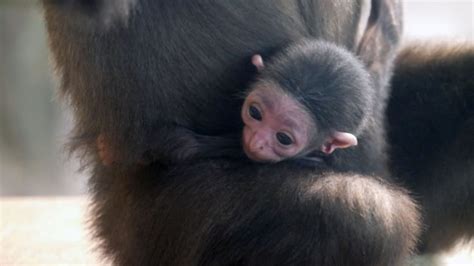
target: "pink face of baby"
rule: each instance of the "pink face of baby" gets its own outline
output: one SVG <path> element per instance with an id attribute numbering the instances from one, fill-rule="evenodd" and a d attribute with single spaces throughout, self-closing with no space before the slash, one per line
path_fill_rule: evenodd
<path id="1" fill-rule="evenodd" d="M 347 148 L 352 146 L 357 145 L 357 139 L 353 134 L 346 132 L 341 132 L 331 129 L 324 129 L 318 132 L 316 123 L 314 119 L 318 114 L 311 114 L 301 103 L 296 100 L 275 82 L 266 81 L 257 83 L 245 100 L 241 112 L 241 116 L 244 123 L 243 136 L 243 149 L 247 156 L 252 160 L 262 162 L 278 162 L 288 158 L 302 156 L 312 151 L 319 150 L 326 154 L 330 154 L 337 149 Z M 259 54 L 252 56 L 252 62 L 259 72 L 265 68 L 262 57 Z M 322 144 L 315 144 L 313 139 L 323 139 Z M 318 136 L 316 134 L 326 132 L 327 136 Z"/>
<path id="2" fill-rule="evenodd" d="M 263 85 L 254 89 L 247 97 L 243 105 L 241 115 L 244 123 L 243 136 L 243 147 L 244 151 L 249 158 L 255 161 L 266 162 L 276 162 L 302 154 L 310 144 L 310 133 L 315 132 L 315 126 L 310 116 L 301 105 L 277 87 L 271 85 L 265 86 Z"/>

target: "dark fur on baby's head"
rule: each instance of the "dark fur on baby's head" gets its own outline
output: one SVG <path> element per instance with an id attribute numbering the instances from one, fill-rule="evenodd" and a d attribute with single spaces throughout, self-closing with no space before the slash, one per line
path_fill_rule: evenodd
<path id="1" fill-rule="evenodd" d="M 303 40 L 291 45 L 271 58 L 262 71 L 260 81 L 270 80 L 277 83 L 283 89 L 308 109 L 320 128 L 350 132 L 357 134 L 363 130 L 365 123 L 371 112 L 370 108 L 373 102 L 374 90 L 368 73 L 356 57 L 350 52 L 331 43 L 320 41 Z"/>

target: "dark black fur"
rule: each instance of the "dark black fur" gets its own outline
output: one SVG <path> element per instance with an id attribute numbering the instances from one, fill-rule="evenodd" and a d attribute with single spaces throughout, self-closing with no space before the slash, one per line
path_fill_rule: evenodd
<path id="1" fill-rule="evenodd" d="M 95 227 L 96 238 L 101 242 L 106 255 L 118 265 L 333 265 L 406 265 L 406 259 L 416 241 L 418 226 L 417 209 L 406 193 L 381 180 L 369 176 L 335 173 L 327 169 L 308 170 L 287 162 L 271 165 L 254 165 L 218 160 L 213 160 L 178 168 L 168 169 L 155 165 L 124 173 L 96 172 L 93 180 Z"/>
<path id="2" fill-rule="evenodd" d="M 292 44 L 282 51 L 268 60 L 257 82 L 251 86 L 256 87 L 263 82 L 273 82 L 308 109 L 314 119 L 317 128 L 315 144 L 319 149 L 323 142 L 333 130 L 349 132 L 357 136 L 362 133 L 369 119 L 372 115 L 372 109 L 375 91 L 371 84 L 369 73 L 365 69 L 361 62 L 352 54 L 344 49 L 327 42 L 305 39 Z"/>
<path id="3" fill-rule="evenodd" d="M 231 1 L 144 0 L 136 2 L 127 13 L 118 12 L 121 21 L 102 28 L 99 13 L 85 14 L 57 1 L 45 1 L 45 13 L 51 48 L 61 79 L 61 91 L 70 100 L 76 115 L 76 148 L 81 149 L 94 165 L 92 180 L 94 231 L 102 245 L 104 253 L 118 265 L 185 265 L 403 265 L 413 249 L 418 232 L 418 215 L 415 206 L 406 193 L 371 175 L 386 175 L 383 115 L 393 52 L 398 43 L 400 22 L 398 1 L 372 1 L 370 16 L 366 21 L 360 13 L 362 1 L 290 0 Z M 358 165 L 349 167 L 336 174 L 332 168 L 301 169 L 289 162 L 272 165 L 257 165 L 237 160 L 205 160 L 177 166 L 152 165 L 104 168 L 97 158 L 96 138 L 104 131 L 126 161 L 136 161 L 135 156 L 148 149 L 153 138 L 153 129 L 178 127 L 202 135 L 223 135 L 240 130 L 239 103 L 232 98 L 246 88 L 254 73 L 248 70 L 248 63 L 252 54 L 268 52 L 303 37 L 321 39 L 340 45 L 357 54 L 368 67 L 376 93 L 375 112 L 366 129 L 359 137 L 359 145 L 350 154 L 340 150 L 338 157 L 342 160 L 364 160 Z M 103 3 L 98 1 L 73 1 L 76 5 Z M 84 25 L 79 23 L 85 16 L 95 21 Z"/>
<path id="4" fill-rule="evenodd" d="M 422 237 L 421 252 L 436 252 L 453 246 L 458 240 L 474 238 L 474 44 L 444 45 L 430 45 L 425 43 L 406 46 L 398 56 L 392 85 L 393 90 L 388 109 L 389 138 L 391 145 L 391 166 L 393 171 L 416 196 L 422 205 L 426 229 Z"/>

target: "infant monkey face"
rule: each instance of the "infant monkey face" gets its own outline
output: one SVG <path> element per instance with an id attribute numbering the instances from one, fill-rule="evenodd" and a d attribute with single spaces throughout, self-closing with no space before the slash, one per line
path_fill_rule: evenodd
<path id="1" fill-rule="evenodd" d="M 252 160 L 260 162 L 278 162 L 285 159 L 298 156 L 305 152 L 309 144 L 309 137 L 314 128 L 314 124 L 306 109 L 290 96 L 274 84 L 259 84 L 249 93 L 244 102 L 241 113 L 242 119 L 244 123 L 243 134 L 243 149 L 246 155 Z"/>

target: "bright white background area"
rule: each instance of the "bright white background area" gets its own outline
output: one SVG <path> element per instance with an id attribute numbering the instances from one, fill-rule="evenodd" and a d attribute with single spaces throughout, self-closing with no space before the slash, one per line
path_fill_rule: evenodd
<path id="1" fill-rule="evenodd" d="M 474 0 L 404 0 L 404 20 L 405 24 L 404 29 L 405 38 L 410 40 L 413 39 L 430 39 L 453 40 L 461 40 L 474 42 Z"/>

